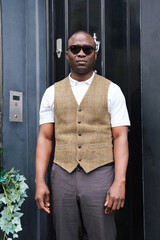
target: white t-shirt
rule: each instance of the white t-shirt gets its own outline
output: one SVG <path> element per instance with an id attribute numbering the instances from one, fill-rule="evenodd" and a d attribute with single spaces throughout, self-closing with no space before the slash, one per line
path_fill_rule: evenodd
<path id="1" fill-rule="evenodd" d="M 123 94 L 119 86 L 111 82 L 111 83 L 108 90 L 108 110 L 110 114 L 111 118 L 111 127 L 124 126 L 130 126 L 130 122 L 126 105 L 126 102 Z M 54 85 L 53 85 L 46 89 L 41 102 L 40 111 L 40 126 L 41 124 L 50 123 L 54 123 Z M 69 75 L 69 79 L 71 87 L 71 88 L 76 99 L 78 104 L 80 104 L 92 81 L 94 76 L 94 72 L 93 74 L 90 79 L 89 79 L 85 81 L 79 82 L 71 78 L 70 73 Z"/>

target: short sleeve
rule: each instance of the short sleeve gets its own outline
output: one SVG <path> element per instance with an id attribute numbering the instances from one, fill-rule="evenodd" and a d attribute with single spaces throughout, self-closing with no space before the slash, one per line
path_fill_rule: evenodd
<path id="1" fill-rule="evenodd" d="M 111 83 L 108 90 L 108 110 L 110 114 L 111 118 L 111 127 L 126 126 L 130 126 L 130 122 L 127 108 L 125 98 L 119 86 L 111 82 Z"/>
<path id="2" fill-rule="evenodd" d="M 54 85 L 53 85 L 46 89 L 46 90 L 42 98 L 40 107 L 39 118 L 40 116 L 39 120 L 39 124 L 41 125 L 47 123 L 54 123 Z"/>

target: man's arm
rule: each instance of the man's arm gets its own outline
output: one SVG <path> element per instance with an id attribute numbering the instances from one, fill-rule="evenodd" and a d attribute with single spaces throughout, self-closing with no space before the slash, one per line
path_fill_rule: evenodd
<path id="1" fill-rule="evenodd" d="M 128 162 L 128 155 L 129 157 L 128 148 L 128 127 L 124 126 L 119 126 L 121 127 L 113 127 L 112 130 L 113 139 L 114 151 L 115 171 L 115 176 L 114 181 L 107 193 L 105 205 L 105 213 L 108 214 L 115 210 L 118 210 L 124 206 L 125 198 L 125 191 L 126 173 Z"/>
<path id="2" fill-rule="evenodd" d="M 45 176 L 48 166 L 50 159 L 50 158 L 52 151 L 52 145 L 54 128 L 54 124 L 52 123 L 46 123 L 48 124 L 43 124 L 40 126 L 40 130 L 37 143 L 36 152 L 36 176 L 35 180 L 36 186 L 36 191 L 35 198 L 37 205 L 39 209 L 45 211 L 46 213 L 50 213 L 50 201 L 49 197 L 50 193 L 48 188 L 45 182 Z M 44 201 L 45 199 L 45 203 Z"/>

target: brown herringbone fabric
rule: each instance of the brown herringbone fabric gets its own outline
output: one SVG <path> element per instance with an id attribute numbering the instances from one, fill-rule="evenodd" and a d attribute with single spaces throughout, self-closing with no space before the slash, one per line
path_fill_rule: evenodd
<path id="1" fill-rule="evenodd" d="M 61 81 L 55 84 L 55 97 L 54 101 L 55 123 L 55 135 L 56 143 L 54 161 L 56 163 L 70 173 L 75 169 L 78 164 L 83 168 L 86 173 L 87 173 L 95 169 L 108 163 L 113 162 L 113 153 L 112 136 L 110 122 L 110 115 L 108 112 L 107 96 L 108 92 L 108 88 L 110 84 L 110 81 L 96 74 L 91 84 L 80 105 L 78 105 L 72 91 L 69 81 L 68 77 Z"/>

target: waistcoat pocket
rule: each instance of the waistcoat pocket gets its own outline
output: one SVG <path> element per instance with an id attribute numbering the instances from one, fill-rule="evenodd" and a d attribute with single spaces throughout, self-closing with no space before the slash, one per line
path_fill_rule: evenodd
<path id="1" fill-rule="evenodd" d="M 90 144 L 89 147 L 91 149 L 99 149 L 108 148 L 112 147 L 112 144 L 107 143 L 109 144 L 105 143 L 98 143 L 94 144 Z"/>
<path id="2" fill-rule="evenodd" d="M 59 151 L 68 151 L 68 144 L 63 144 L 59 145 L 56 145 L 56 150 Z"/>

